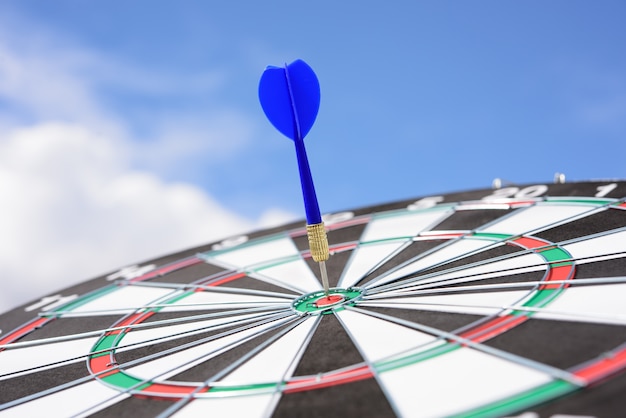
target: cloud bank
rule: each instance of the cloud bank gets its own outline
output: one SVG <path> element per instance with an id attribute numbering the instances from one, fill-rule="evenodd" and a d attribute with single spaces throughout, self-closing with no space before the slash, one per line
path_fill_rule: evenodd
<path id="1" fill-rule="evenodd" d="M 294 216 L 278 208 L 270 209 L 255 220 L 247 219 L 232 212 L 204 190 L 192 184 L 167 181 L 159 167 L 166 171 L 190 158 L 218 158 L 236 153 L 249 139 L 252 127 L 245 115 L 232 109 L 219 109 L 213 119 L 187 112 L 184 116 L 172 111 L 156 125 L 148 146 L 145 137 L 137 138 L 135 127 L 117 110 L 108 106 L 100 93 L 101 88 L 118 83 L 118 87 L 138 86 L 143 94 L 167 94 L 162 85 L 179 83 L 177 79 L 146 77 L 147 72 L 79 48 L 54 44 L 54 37 L 42 36 L 31 29 L 14 32 L 31 34 L 39 42 L 28 42 L 5 36 L 0 41 L 0 312 L 49 294 L 74 283 L 137 262 L 253 229 L 287 221 Z M 198 83 L 210 91 L 219 83 L 219 77 L 198 76 Z M 185 79 L 180 84 L 188 85 L 191 80 Z"/>

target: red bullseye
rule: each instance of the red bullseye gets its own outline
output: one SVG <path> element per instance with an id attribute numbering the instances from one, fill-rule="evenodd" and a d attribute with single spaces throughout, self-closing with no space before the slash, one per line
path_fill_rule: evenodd
<path id="1" fill-rule="evenodd" d="M 341 302 L 345 299 L 342 295 L 334 294 L 322 297 L 316 300 L 314 303 L 317 308 L 321 308 L 333 305 L 337 303 Z"/>

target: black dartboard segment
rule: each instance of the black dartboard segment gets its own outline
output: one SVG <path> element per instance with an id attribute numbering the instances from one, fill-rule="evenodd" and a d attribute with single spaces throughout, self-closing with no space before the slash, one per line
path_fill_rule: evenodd
<path id="1" fill-rule="evenodd" d="M 529 413 L 546 418 L 558 414 L 616 417 L 626 406 L 626 321 L 626 182 L 609 181 L 510 187 L 433 196 L 328 215 L 326 221 L 332 256 L 327 263 L 332 287 L 330 298 L 323 295 L 316 264 L 310 259 L 303 222 L 232 238 L 121 269 L 0 315 L 0 417 L 19 416 L 222 416 L 497 416 Z"/>

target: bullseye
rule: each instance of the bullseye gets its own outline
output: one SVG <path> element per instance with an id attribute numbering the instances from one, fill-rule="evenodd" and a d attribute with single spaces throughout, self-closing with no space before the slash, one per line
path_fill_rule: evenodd
<path id="1" fill-rule="evenodd" d="M 327 296 L 324 291 L 318 291 L 306 294 L 301 296 L 292 302 L 292 309 L 301 314 L 317 315 L 329 313 L 333 311 L 342 309 L 347 305 L 352 305 L 360 299 L 363 294 L 363 290 L 357 287 L 349 288 L 332 288 Z"/>
<path id="2" fill-rule="evenodd" d="M 314 302 L 314 305 L 318 308 L 322 308 L 334 305 L 335 304 L 339 303 L 345 300 L 345 298 L 341 295 L 336 294 L 332 294 L 321 298 Z"/>

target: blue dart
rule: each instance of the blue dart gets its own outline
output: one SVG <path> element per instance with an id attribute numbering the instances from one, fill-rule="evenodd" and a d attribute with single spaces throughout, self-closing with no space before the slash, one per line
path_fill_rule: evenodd
<path id="1" fill-rule="evenodd" d="M 329 291 L 328 279 L 325 262 L 329 257 L 328 242 L 325 227 L 322 220 L 304 143 L 304 139 L 314 124 L 320 106 L 320 86 L 316 75 L 309 65 L 301 60 L 296 60 L 290 64 L 286 64 L 282 67 L 268 66 L 261 76 L 259 87 L 259 99 L 264 112 L 269 120 L 276 129 L 289 138 L 294 141 L 295 145 L 307 222 L 307 233 L 312 257 L 315 261 L 319 262 L 324 290 L 328 297 Z"/>

